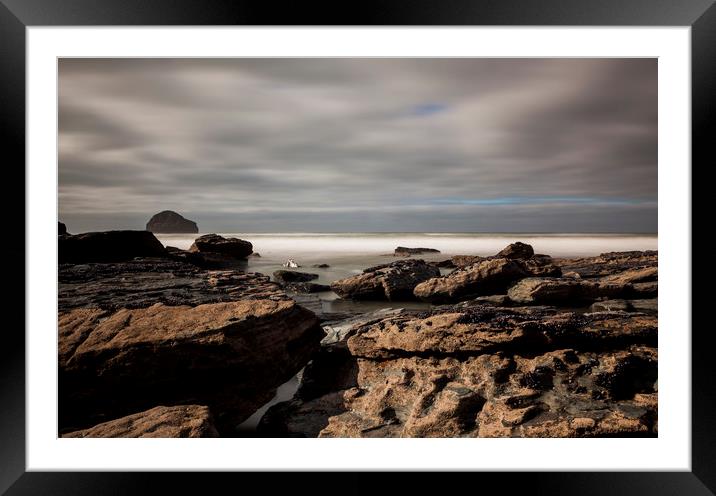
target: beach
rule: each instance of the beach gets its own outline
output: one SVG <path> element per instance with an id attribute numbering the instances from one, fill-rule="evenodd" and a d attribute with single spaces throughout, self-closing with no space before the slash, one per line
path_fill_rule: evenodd
<path id="1" fill-rule="evenodd" d="M 151 435 L 205 437 L 546 437 L 654 436 L 657 432 L 657 237 L 643 235 L 368 233 L 333 234 L 238 233 L 156 234 L 146 231 L 108 231 L 73 235 L 59 230 L 60 434 L 72 437 L 142 437 Z"/>

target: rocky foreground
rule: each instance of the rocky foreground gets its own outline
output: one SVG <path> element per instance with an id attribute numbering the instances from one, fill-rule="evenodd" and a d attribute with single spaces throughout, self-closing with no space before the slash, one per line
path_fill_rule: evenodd
<path id="1" fill-rule="evenodd" d="M 59 230 L 59 435 L 70 437 L 207 437 L 240 435 L 238 426 L 275 395 L 276 388 L 303 370 L 299 389 L 292 400 L 272 406 L 259 422 L 259 435 L 275 437 L 548 437 L 657 436 L 657 252 L 610 253 L 582 259 L 557 259 L 534 253 L 531 246 L 516 242 L 492 257 L 466 255 L 431 264 L 413 257 L 431 249 L 399 248 L 408 258 L 368 269 L 354 277 L 333 282 L 330 288 L 342 298 L 384 302 L 395 309 L 342 317 L 309 310 L 294 293 L 328 290 L 313 282 L 318 275 L 282 269 L 270 277 L 246 271 L 246 258 L 252 254 L 251 242 L 208 234 L 198 238 L 189 251 L 163 247 L 149 231 L 122 231 L 70 235 Z M 425 310 L 400 310 L 399 301 L 424 301 Z M 440 267 L 454 270 L 441 276 Z"/>

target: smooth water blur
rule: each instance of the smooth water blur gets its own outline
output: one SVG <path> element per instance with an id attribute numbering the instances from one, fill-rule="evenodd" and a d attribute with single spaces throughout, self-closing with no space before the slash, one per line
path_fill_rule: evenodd
<path id="1" fill-rule="evenodd" d="M 533 245 L 536 252 L 558 257 L 591 256 L 610 251 L 657 250 L 657 235 L 602 234 L 500 234 L 478 233 L 268 233 L 217 233 L 227 237 L 236 237 L 251 241 L 255 251 L 264 257 L 295 258 L 316 262 L 328 256 L 392 254 L 394 249 L 398 246 L 435 248 L 447 255 L 463 254 L 478 255 L 493 255 L 510 243 L 520 241 Z M 186 250 L 198 235 L 176 234 L 156 234 L 157 238 L 165 245 L 175 246 Z"/>
<path id="2" fill-rule="evenodd" d="M 226 237 L 235 237 L 250 241 L 259 257 L 249 257 L 246 270 L 268 274 L 284 268 L 282 264 L 290 257 L 300 265 L 299 271 L 315 273 L 320 277 L 313 282 L 330 285 L 333 281 L 361 273 L 365 268 L 398 260 L 392 253 L 397 246 L 434 248 L 442 252 L 413 256 L 428 261 L 443 260 L 458 254 L 487 256 L 494 255 L 510 243 L 521 241 L 532 245 L 536 252 L 557 257 L 591 256 L 610 251 L 657 250 L 657 235 L 533 234 L 408 233 L 349 233 L 345 234 L 323 233 L 218 233 Z M 198 235 L 176 234 L 156 234 L 157 238 L 166 246 L 187 249 Z M 341 300 L 332 292 L 318 293 L 326 311 L 342 311 L 344 306 L 355 307 L 355 303 Z M 370 302 L 364 302 L 365 311 L 384 307 L 385 303 L 375 302 L 375 308 L 368 308 Z M 329 268 L 316 268 L 315 264 L 329 264 Z"/>

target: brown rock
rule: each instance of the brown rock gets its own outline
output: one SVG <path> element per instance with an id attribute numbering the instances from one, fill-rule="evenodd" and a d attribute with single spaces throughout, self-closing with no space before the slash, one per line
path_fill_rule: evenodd
<path id="1" fill-rule="evenodd" d="M 422 300 L 436 303 L 453 302 L 476 297 L 503 293 L 516 281 L 528 275 L 524 268 L 516 261 L 503 258 L 482 261 L 462 269 L 458 269 L 446 276 L 431 279 L 416 286 L 414 290 L 415 296 Z"/>
<path id="2" fill-rule="evenodd" d="M 531 245 L 520 242 L 516 242 L 509 245 L 498 253 L 496 256 L 497 257 L 512 259 L 528 259 L 534 255 L 534 251 Z"/>
<path id="3" fill-rule="evenodd" d="M 194 307 L 157 304 L 148 308 L 102 313 L 79 308 L 59 316 L 60 341 L 60 426 L 82 428 L 110 418 L 115 418 L 159 403 L 167 405 L 199 403 L 208 405 L 216 415 L 217 427 L 225 434 L 272 397 L 275 388 L 296 374 L 308 361 L 324 335 L 314 314 L 290 301 L 245 300 L 201 305 Z"/>
<path id="4" fill-rule="evenodd" d="M 629 285 L 604 282 L 597 282 L 582 280 L 547 278 L 527 278 L 520 281 L 508 290 L 508 295 L 511 300 L 517 303 L 524 304 L 568 305 L 595 301 L 600 298 L 606 298 L 610 299 L 628 297 L 633 288 Z"/>
<path id="5" fill-rule="evenodd" d="M 558 259 L 554 262 L 561 267 L 563 272 L 576 272 L 583 278 L 590 278 L 603 277 L 617 274 L 629 270 L 651 267 L 656 267 L 658 263 L 658 253 L 655 251 L 629 251 L 627 252 L 614 252 L 604 253 L 596 257 L 589 257 L 573 259 Z"/>
<path id="6" fill-rule="evenodd" d="M 498 308 L 476 307 L 469 309 L 441 309 L 416 315 L 399 312 L 364 321 L 354 318 L 355 326 L 340 333 L 344 337 L 330 342 L 330 353 L 318 355 L 304 373 L 305 390 L 291 401 L 273 406 L 260 424 L 265 435 L 325 437 L 545 437 L 655 436 L 657 415 L 656 386 L 657 359 L 656 350 L 657 317 L 619 312 L 587 314 L 561 313 L 549 308 Z"/>
<path id="7" fill-rule="evenodd" d="M 531 277 L 562 277 L 562 271 L 560 267 L 554 264 L 551 257 L 544 255 L 534 255 L 533 257 L 527 260 L 517 260 L 517 261 L 526 273 L 527 272 Z"/>
<path id="8" fill-rule="evenodd" d="M 61 437 L 78 438 L 90 437 L 105 438 L 189 438 L 218 437 L 218 433 L 212 422 L 209 407 L 196 405 L 184 405 L 171 407 L 158 406 L 149 410 L 99 424 L 90 428 L 65 434 Z"/>
<path id="9" fill-rule="evenodd" d="M 399 315 L 360 327 L 354 331 L 347 341 L 348 347 L 354 357 L 381 359 L 409 355 L 475 355 L 528 349 L 532 351 L 577 346 L 584 348 L 619 346 L 632 343 L 655 343 L 657 336 L 657 320 L 655 316 L 608 313 L 579 314 L 570 312 L 536 314 L 519 309 L 477 307 L 460 311 L 435 313 L 422 317 Z"/>
<path id="10" fill-rule="evenodd" d="M 654 281 L 655 282 L 650 282 L 636 283 L 632 284 L 632 298 L 656 298 L 658 294 L 658 282 Z"/>
<path id="11" fill-rule="evenodd" d="M 534 356 L 492 354 L 462 359 L 410 357 L 384 361 L 358 359 L 357 387 L 343 391 L 343 413 L 330 417 L 319 437 L 564 437 L 655 436 L 656 403 L 643 400 L 645 396 L 652 398 L 656 371 L 656 349 L 643 347 L 633 347 L 628 350 L 616 352 L 578 352 L 570 349 L 558 350 Z"/>
<path id="12" fill-rule="evenodd" d="M 616 274 L 602 278 L 602 281 L 620 284 L 639 283 L 653 282 L 657 280 L 658 276 L 658 267 L 646 267 L 639 269 L 629 270 Z"/>
<path id="13" fill-rule="evenodd" d="M 419 283 L 440 275 L 439 269 L 428 264 L 422 260 L 403 260 L 366 269 L 362 274 L 336 281 L 331 285 L 331 289 L 341 297 L 359 300 L 386 300 L 391 301 L 414 300 L 413 290 Z"/>
<path id="14" fill-rule="evenodd" d="M 486 260 L 486 257 L 467 255 L 458 255 L 451 257 L 451 261 L 456 268 L 464 268 L 475 264 L 482 261 Z"/>

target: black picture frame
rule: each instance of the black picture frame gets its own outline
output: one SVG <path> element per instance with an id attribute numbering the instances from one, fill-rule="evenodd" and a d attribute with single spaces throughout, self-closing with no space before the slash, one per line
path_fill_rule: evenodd
<path id="1" fill-rule="evenodd" d="M 677 26 L 691 26 L 692 51 L 692 171 L 714 163 L 713 145 L 716 90 L 716 7 L 713 0 L 456 0 L 442 2 L 426 0 L 363 1 L 350 4 L 338 2 L 327 5 L 300 1 L 287 5 L 239 0 L 121 0 L 0 0 L 0 131 L 7 184 L 14 185 L 3 195 L 6 215 L 5 232 L 13 240 L 4 247 L 8 262 L 4 273 L 13 286 L 6 309 L 24 307 L 25 292 L 16 287 L 25 278 L 18 260 L 25 260 L 25 219 L 17 214 L 18 204 L 25 205 L 24 184 L 25 144 L 25 28 L 31 26 L 195 25 L 334 25 L 414 25 Z M 182 493 L 228 484 L 236 490 L 283 482 L 273 474 L 83 473 L 25 472 L 25 315 L 5 323 L 0 344 L 0 494 L 17 495 L 32 494 L 75 495 L 168 492 L 170 483 Z M 708 327 L 692 328 L 692 472 L 588 473 L 471 473 L 469 481 L 451 478 L 448 487 L 503 487 L 505 491 L 526 494 L 703 494 L 716 494 L 716 389 L 713 384 L 716 368 L 713 356 L 714 333 Z M 293 474 L 284 478 L 295 490 L 306 489 L 356 494 L 372 493 L 377 487 L 388 489 L 384 482 L 378 484 L 373 473 L 321 474 L 321 487 L 306 481 L 311 474 Z M 426 492 L 432 483 L 445 488 L 446 478 L 433 474 L 411 474 L 399 483 L 403 493 L 417 487 Z"/>

